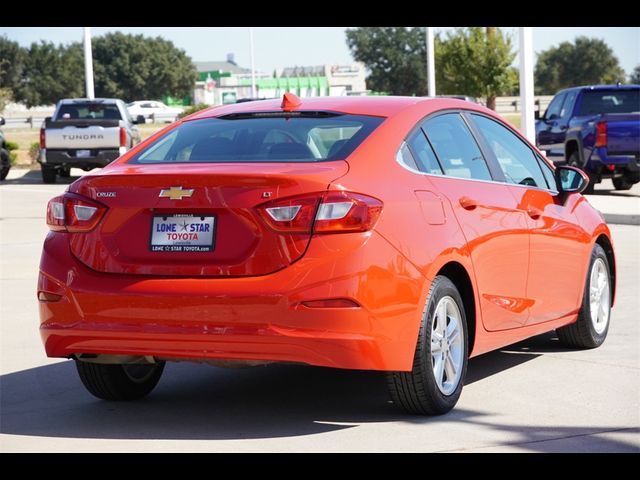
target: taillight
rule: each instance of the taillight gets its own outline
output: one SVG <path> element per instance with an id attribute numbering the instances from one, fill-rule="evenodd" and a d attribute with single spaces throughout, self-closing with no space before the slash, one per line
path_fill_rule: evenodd
<path id="1" fill-rule="evenodd" d="M 595 147 L 606 147 L 608 138 L 607 129 L 607 123 L 603 121 L 596 123 L 596 138 Z"/>
<path id="2" fill-rule="evenodd" d="M 50 200 L 47 206 L 47 223 L 50 229 L 54 231 L 65 231 L 73 233 L 87 232 L 93 229 L 98 223 L 106 211 L 106 206 L 85 197 L 71 193 L 67 193 Z"/>
<path id="3" fill-rule="evenodd" d="M 119 137 L 120 141 L 120 147 L 126 147 L 127 141 L 127 137 L 126 130 L 124 127 L 120 127 L 120 133 Z"/>
<path id="4" fill-rule="evenodd" d="M 364 232 L 373 228 L 382 211 L 383 203 L 379 200 L 365 195 L 348 192 L 322 192 L 276 200 L 259 206 L 258 211 L 270 227 L 279 232 L 296 233 L 321 233 Z"/>
<path id="5" fill-rule="evenodd" d="M 43 128 L 40 129 L 40 134 L 39 138 L 40 148 L 42 149 L 46 148 L 46 140 L 45 129 Z"/>

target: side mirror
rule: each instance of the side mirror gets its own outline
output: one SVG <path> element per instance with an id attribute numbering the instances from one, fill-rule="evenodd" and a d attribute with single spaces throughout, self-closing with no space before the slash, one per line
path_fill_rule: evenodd
<path id="1" fill-rule="evenodd" d="M 1 126 L 5 125 L 5 121 L 4 117 L 0 117 L 0 126 Z"/>
<path id="2" fill-rule="evenodd" d="M 144 124 L 146 123 L 146 119 L 145 119 L 144 115 L 137 115 L 137 116 L 133 123 L 136 124 Z"/>
<path id="3" fill-rule="evenodd" d="M 556 168 L 555 175 L 558 190 L 562 193 L 579 193 L 585 190 L 589 183 L 589 179 L 586 173 L 575 167 L 569 166 L 560 166 Z"/>

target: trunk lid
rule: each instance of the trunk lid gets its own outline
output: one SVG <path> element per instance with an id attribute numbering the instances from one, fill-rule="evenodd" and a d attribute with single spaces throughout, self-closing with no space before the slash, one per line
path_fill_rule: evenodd
<path id="1" fill-rule="evenodd" d="M 95 175 L 88 175 L 71 185 L 71 191 L 103 203 L 109 209 L 100 223 L 92 232 L 69 234 L 72 253 L 88 267 L 104 273 L 176 276 L 252 276 L 268 274 L 283 268 L 300 258 L 304 253 L 310 239 L 309 234 L 275 232 L 259 215 L 255 207 L 268 201 L 300 194 L 325 191 L 332 182 L 348 172 L 348 163 L 341 160 L 315 163 L 253 163 L 116 165 Z M 213 246 L 211 251 L 151 251 L 152 227 L 158 230 L 157 236 L 163 235 L 153 217 L 170 218 L 175 216 L 213 217 Z M 174 199 L 160 195 L 162 190 L 170 191 L 172 187 L 181 187 Z"/>

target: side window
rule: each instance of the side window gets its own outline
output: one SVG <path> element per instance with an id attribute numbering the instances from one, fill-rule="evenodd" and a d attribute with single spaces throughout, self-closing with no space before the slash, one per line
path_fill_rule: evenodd
<path id="1" fill-rule="evenodd" d="M 426 173 L 438 175 L 442 175 L 442 169 L 441 169 L 435 154 L 425 135 L 421 129 L 417 129 L 408 139 L 407 142 L 416 157 L 416 161 L 419 165 L 419 169 Z"/>
<path id="2" fill-rule="evenodd" d="M 495 121 L 481 115 L 471 114 L 479 130 L 494 154 L 506 178 L 508 183 L 532 186 L 542 188 L 549 188 L 532 149 L 507 128 Z"/>
<path id="3" fill-rule="evenodd" d="M 444 114 L 428 120 L 424 123 L 423 128 L 431 144 L 444 171 L 445 175 L 454 177 L 484 180 L 492 180 L 488 167 L 474 138 L 459 114 L 458 113 Z"/>
<path id="4" fill-rule="evenodd" d="M 399 163 L 413 170 L 419 171 L 420 169 L 417 164 L 407 144 L 403 142 L 403 143 L 397 154 L 396 158 Z"/>
<path id="5" fill-rule="evenodd" d="M 553 171 L 546 162 L 536 155 L 537 160 L 540 167 L 546 180 L 550 190 L 557 191 L 557 187 L 554 173 Z"/>
<path id="6" fill-rule="evenodd" d="M 564 120 L 569 120 L 571 113 L 573 109 L 574 102 L 578 91 L 574 90 L 567 93 L 566 98 L 562 106 L 560 113 L 560 118 Z"/>
<path id="7" fill-rule="evenodd" d="M 553 98 L 546 111 L 544 116 L 545 120 L 551 120 L 560 117 L 561 108 L 566 95 L 565 93 L 562 93 Z"/>

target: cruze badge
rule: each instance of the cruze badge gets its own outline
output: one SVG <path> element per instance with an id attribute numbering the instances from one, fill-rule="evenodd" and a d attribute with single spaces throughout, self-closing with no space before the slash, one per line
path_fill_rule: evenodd
<path id="1" fill-rule="evenodd" d="M 164 198 L 168 198 L 172 200 L 180 200 L 185 197 L 191 197 L 195 189 L 184 189 L 180 186 L 173 186 L 167 189 L 162 189 L 160 192 L 159 197 Z"/>

